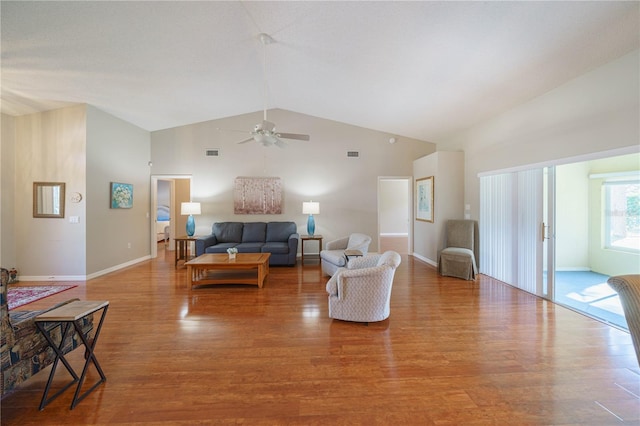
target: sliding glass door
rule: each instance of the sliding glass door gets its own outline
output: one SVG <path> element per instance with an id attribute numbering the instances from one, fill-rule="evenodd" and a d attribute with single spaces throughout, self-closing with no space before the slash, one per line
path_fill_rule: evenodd
<path id="1" fill-rule="evenodd" d="M 480 175 L 480 272 L 527 291 L 598 319 L 622 327 L 626 324 L 618 296 L 606 283 L 609 276 L 640 273 L 640 163 L 640 157 L 637 153 L 615 157 L 502 173 Z"/>

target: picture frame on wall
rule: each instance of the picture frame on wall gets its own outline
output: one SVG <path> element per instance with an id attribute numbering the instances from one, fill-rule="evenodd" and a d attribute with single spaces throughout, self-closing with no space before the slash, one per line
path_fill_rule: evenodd
<path id="1" fill-rule="evenodd" d="M 110 185 L 111 190 L 110 191 L 110 208 L 115 209 L 129 209 L 133 207 L 133 185 L 125 183 L 111 182 Z"/>
<path id="2" fill-rule="evenodd" d="M 421 178 L 416 180 L 416 219 L 422 221 L 434 223 L 434 176 L 428 176 L 430 177 Z"/>

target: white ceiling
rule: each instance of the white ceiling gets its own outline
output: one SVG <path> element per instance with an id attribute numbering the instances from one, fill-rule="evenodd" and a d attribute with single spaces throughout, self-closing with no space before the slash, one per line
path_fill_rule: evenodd
<path id="1" fill-rule="evenodd" d="M 20 115 L 76 103 L 88 103 L 149 131 L 263 110 L 263 46 L 258 39 L 258 33 L 269 33 L 277 42 L 266 47 L 268 108 L 278 108 L 433 142 L 546 92 L 583 73 L 640 47 L 640 3 L 607 1 L 577 2 L 224 2 L 13 2 L 1 1 L 2 113 Z"/>

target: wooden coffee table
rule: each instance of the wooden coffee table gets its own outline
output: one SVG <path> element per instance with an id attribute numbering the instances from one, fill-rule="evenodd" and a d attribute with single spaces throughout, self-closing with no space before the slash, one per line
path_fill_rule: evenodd
<path id="1" fill-rule="evenodd" d="M 269 263 L 270 253 L 238 253 L 235 259 L 229 259 L 228 254 L 204 254 L 196 258 L 185 263 L 187 267 L 187 275 L 189 280 L 190 288 L 200 285 L 213 284 L 247 284 L 256 285 L 261 289 L 265 279 L 269 272 Z"/>

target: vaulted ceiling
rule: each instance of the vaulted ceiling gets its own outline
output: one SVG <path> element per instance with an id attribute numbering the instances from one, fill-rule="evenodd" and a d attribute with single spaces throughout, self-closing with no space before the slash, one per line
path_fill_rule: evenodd
<path id="1" fill-rule="evenodd" d="M 293 111 L 404 136 L 434 142 L 542 94 L 586 72 L 640 47 L 640 3 L 608 1 L 574 2 L 426 2 L 185 2 L 181 1 L 163 2 L 15 2 L 1 1 L 1 105 L 3 114 L 20 115 L 85 102 L 150 131 L 263 110 L 266 81 L 266 107 Z M 264 46 L 257 37 L 261 32 L 271 35 L 276 43 Z"/>

